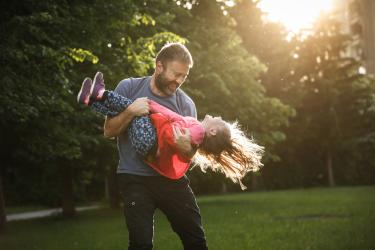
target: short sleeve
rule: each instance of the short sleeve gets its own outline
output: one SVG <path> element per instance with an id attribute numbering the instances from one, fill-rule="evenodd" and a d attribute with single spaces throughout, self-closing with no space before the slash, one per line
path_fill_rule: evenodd
<path id="1" fill-rule="evenodd" d="M 125 97 L 130 98 L 132 94 L 132 87 L 131 80 L 130 78 L 120 81 L 119 83 L 115 89 L 114 92 Z"/>
<path id="2" fill-rule="evenodd" d="M 180 89 L 179 88 L 178 95 L 178 104 L 179 102 L 181 109 L 182 107 L 182 115 L 184 116 L 188 116 L 192 117 L 197 118 L 197 112 L 195 104 L 191 98 L 183 91 Z"/>
<path id="3" fill-rule="evenodd" d="M 192 117 L 197 118 L 197 112 L 196 107 L 194 103 L 195 102 L 191 102 L 190 106 L 189 104 L 187 109 L 188 115 L 186 115 Z"/>

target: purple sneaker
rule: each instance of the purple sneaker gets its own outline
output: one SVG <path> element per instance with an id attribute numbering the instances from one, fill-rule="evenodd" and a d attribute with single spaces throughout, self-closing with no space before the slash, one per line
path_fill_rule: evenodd
<path id="1" fill-rule="evenodd" d="M 83 82 L 80 90 L 77 96 L 77 102 L 79 103 L 87 106 L 89 103 L 90 92 L 92 87 L 92 81 L 90 78 L 86 77 Z"/>
<path id="2" fill-rule="evenodd" d="M 93 83 L 91 87 L 90 94 L 90 99 L 93 100 L 97 100 L 95 101 L 101 100 L 103 94 L 105 90 L 104 78 L 102 73 L 101 72 L 97 72 L 94 78 Z"/>

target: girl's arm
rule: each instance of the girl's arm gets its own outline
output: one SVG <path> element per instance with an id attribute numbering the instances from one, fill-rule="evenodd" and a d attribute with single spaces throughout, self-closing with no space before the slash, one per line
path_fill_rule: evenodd
<path id="1" fill-rule="evenodd" d="M 191 145 L 191 142 L 190 133 L 188 129 L 184 129 L 184 134 L 180 129 L 178 134 L 175 133 L 171 135 L 170 145 L 173 145 L 180 153 L 183 157 L 191 159 L 197 150 Z M 160 113 L 170 120 L 171 120 L 173 127 L 173 122 L 184 120 L 184 122 L 186 118 L 155 102 L 156 101 L 149 100 L 149 104 L 150 112 L 153 113 Z M 192 119 L 194 118 L 189 117 Z M 175 129 L 174 132 L 176 131 Z"/>
<path id="2" fill-rule="evenodd" d="M 149 104 L 150 112 L 153 113 L 160 113 L 167 117 L 171 120 L 174 121 L 183 119 L 183 116 L 180 115 L 161 105 L 154 101 L 150 100 L 149 99 Z"/>

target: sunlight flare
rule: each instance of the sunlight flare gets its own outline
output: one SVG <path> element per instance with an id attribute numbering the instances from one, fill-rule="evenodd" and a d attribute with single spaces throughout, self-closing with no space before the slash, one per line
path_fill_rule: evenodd
<path id="1" fill-rule="evenodd" d="M 296 33 L 302 30 L 311 28 L 314 22 L 319 16 L 323 12 L 327 12 L 331 10 L 333 6 L 333 0 L 262 0 L 258 5 L 262 11 L 266 13 L 266 19 L 275 22 L 279 22 L 283 24 L 290 32 Z"/>

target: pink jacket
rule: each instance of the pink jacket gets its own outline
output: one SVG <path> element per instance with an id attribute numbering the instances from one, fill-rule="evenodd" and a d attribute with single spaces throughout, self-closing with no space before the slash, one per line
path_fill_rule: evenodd
<path id="1" fill-rule="evenodd" d="M 175 127 L 179 128 L 182 130 L 184 128 L 188 128 L 190 133 L 191 141 L 193 145 L 200 145 L 203 141 L 203 139 L 205 135 L 205 131 L 203 127 L 199 121 L 196 118 L 187 116 L 187 117 L 182 116 L 159 104 L 154 101 L 150 100 L 149 102 L 150 108 L 150 112 L 153 113 L 160 113 L 165 116 L 171 121 L 171 125 Z"/>
<path id="2" fill-rule="evenodd" d="M 151 120 L 157 131 L 158 154 L 152 162 L 148 162 L 146 163 L 162 175 L 171 179 L 179 179 L 185 174 L 188 169 L 190 164 L 190 160 L 180 155 L 174 141 L 173 126 L 181 129 L 185 128 L 189 128 L 191 143 L 197 146 L 202 143 L 205 135 L 205 130 L 199 121 L 192 117 L 183 117 L 151 100 L 150 103 Z"/>

